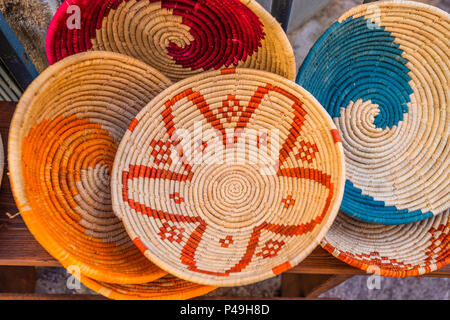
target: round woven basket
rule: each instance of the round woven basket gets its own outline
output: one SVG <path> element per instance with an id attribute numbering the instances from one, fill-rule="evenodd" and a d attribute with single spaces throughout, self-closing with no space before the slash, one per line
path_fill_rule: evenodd
<path id="1" fill-rule="evenodd" d="M 249 69 L 226 69 L 206 73 L 179 82 L 156 97 L 132 122 L 120 145 L 114 164 L 112 177 L 113 207 L 115 213 L 122 218 L 127 231 L 147 257 L 166 271 L 185 280 L 211 286 L 236 286 L 260 281 L 284 272 L 304 259 L 320 242 L 337 214 L 344 188 L 344 162 L 342 146 L 335 126 L 329 116 L 312 95 L 291 81 L 271 73 Z"/>
<path id="2" fill-rule="evenodd" d="M 1 185 L 3 176 L 4 164 L 4 156 L 5 158 L 4 152 L 2 138 L 0 134 L 0 187 Z"/>
<path id="3" fill-rule="evenodd" d="M 47 54 L 50 64 L 75 53 L 91 50 L 104 50 L 122 53 L 136 58 L 156 68 L 175 82 L 204 71 L 236 66 L 265 70 L 279 74 L 294 81 L 296 71 L 294 53 L 286 35 L 277 21 L 260 5 L 254 0 L 164 0 L 160 1 L 116 0 L 69 0 L 64 2 L 55 15 L 48 30 L 47 39 Z"/>
<path id="4" fill-rule="evenodd" d="M 99 281 L 124 284 L 150 282 L 167 274 L 148 261 L 133 244 L 119 220 L 112 211 L 110 183 L 110 173 L 118 145 L 131 120 L 153 97 L 171 84 L 170 80 L 154 69 L 137 60 L 120 54 L 105 52 L 91 52 L 72 56 L 50 67 L 31 84 L 20 100 L 12 121 L 9 139 L 9 158 L 13 194 L 25 223 L 41 245 L 65 267 L 78 267 L 81 273 Z"/>
<path id="5" fill-rule="evenodd" d="M 448 55 L 450 51 L 450 15 L 442 10 L 416 2 L 402 1 L 383 1 L 357 7 L 347 12 L 317 41 L 300 70 L 297 82 L 311 92 L 327 110 L 334 120 L 341 135 L 346 157 L 347 179 L 342 211 L 362 221 L 387 225 L 407 223 L 429 218 L 450 208 L 450 144 L 448 140 L 450 129 L 449 107 L 450 103 L 450 60 Z"/>
<path id="6" fill-rule="evenodd" d="M 81 282 L 90 289 L 110 299 L 117 300 L 185 300 L 201 296 L 209 293 L 218 288 L 215 287 L 204 286 L 182 280 L 170 275 L 166 276 L 147 284 L 131 285 L 122 285 L 100 282 L 91 279 L 86 277 L 81 276 Z"/>
<path id="7" fill-rule="evenodd" d="M 437 216 L 417 222 L 409 224 L 394 226 L 370 224 L 356 220 L 344 214 L 340 213 L 322 243 L 323 247 L 337 258 L 357 268 L 384 276 L 393 277 L 406 277 L 417 276 L 434 271 L 450 263 L 450 209 Z"/>

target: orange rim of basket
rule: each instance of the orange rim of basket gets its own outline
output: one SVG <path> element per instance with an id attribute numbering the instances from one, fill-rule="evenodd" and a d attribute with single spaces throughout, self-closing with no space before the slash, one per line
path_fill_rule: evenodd
<path id="1" fill-rule="evenodd" d="M 84 276 L 81 276 L 81 282 L 90 289 L 110 299 L 117 300 L 185 300 L 190 299 L 204 295 L 214 291 L 217 287 L 199 285 L 182 280 L 169 275 L 149 283 L 137 285 L 121 285 L 99 282 Z M 171 287 L 167 286 L 171 283 Z"/>

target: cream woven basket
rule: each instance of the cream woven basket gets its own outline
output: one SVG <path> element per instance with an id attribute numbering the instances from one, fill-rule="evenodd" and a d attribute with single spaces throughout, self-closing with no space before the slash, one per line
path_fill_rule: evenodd
<path id="1" fill-rule="evenodd" d="M 174 81 L 180 80 L 210 70 L 235 66 L 259 69 L 274 72 L 294 81 L 296 70 L 294 53 L 286 35 L 277 21 L 260 5 L 254 0 L 165 0 L 159 1 L 139 0 L 66 0 L 56 13 L 49 27 L 47 37 L 47 54 L 50 65 L 70 55 L 89 50 L 103 50 L 117 52 L 132 56 L 154 67 Z"/>
<path id="2" fill-rule="evenodd" d="M 314 45 L 299 72 L 297 82 L 313 94 L 331 115 L 341 135 L 346 157 L 347 173 L 346 189 L 341 210 L 357 219 L 372 223 L 391 225 L 414 222 L 440 214 L 450 207 L 450 110 L 450 58 L 450 15 L 435 7 L 411 1 L 382 1 L 355 7 L 344 14 L 323 35 Z"/>
<path id="3" fill-rule="evenodd" d="M 302 261 L 320 242 L 333 221 L 340 205 L 344 187 L 344 162 L 342 146 L 334 124 L 329 116 L 312 95 L 294 83 L 276 74 L 250 69 L 225 69 L 206 73 L 181 81 L 164 91 L 147 105 L 132 122 L 120 145 L 114 164 L 112 179 L 113 211 L 122 219 L 130 236 L 148 258 L 163 269 L 184 280 L 212 286 L 236 286 L 260 281 L 284 272 Z"/>
<path id="4" fill-rule="evenodd" d="M 9 138 L 9 161 L 13 193 L 20 212 L 28 228 L 42 246 L 66 268 L 77 266 L 82 274 L 99 281 L 126 284 L 145 283 L 159 278 L 167 274 L 145 258 L 130 240 L 122 224 L 112 211 L 110 184 L 110 173 L 118 145 L 131 120 L 153 97 L 171 84 L 170 80 L 154 69 L 137 60 L 120 54 L 107 52 L 91 52 L 72 56 L 48 68 L 30 85 L 20 100 L 12 121 Z"/>
<path id="5" fill-rule="evenodd" d="M 404 277 L 419 276 L 439 269 L 450 263 L 450 209 L 437 216 L 418 222 L 396 226 L 376 225 L 358 221 L 344 214 L 340 213 L 322 243 L 323 247 L 339 259 L 353 266 L 369 272 L 391 277 Z"/>

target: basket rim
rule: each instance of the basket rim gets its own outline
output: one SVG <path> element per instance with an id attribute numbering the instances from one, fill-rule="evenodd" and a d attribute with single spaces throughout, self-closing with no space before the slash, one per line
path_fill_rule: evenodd
<path id="1" fill-rule="evenodd" d="M 405 269 L 407 270 L 398 270 L 398 271 L 387 268 L 380 267 L 380 265 L 375 265 L 380 271 L 379 275 L 387 277 L 398 278 L 415 277 L 419 276 L 436 271 L 450 264 L 450 254 L 447 254 L 445 258 L 435 263 L 429 264 L 425 266 L 430 269 L 424 272 L 420 272 L 417 270 Z M 327 239 L 327 236 L 325 236 L 320 245 L 324 249 L 331 254 L 336 258 L 345 263 L 351 266 L 364 271 L 370 273 L 369 269 L 373 266 L 359 259 L 353 258 L 344 253 L 336 246 L 331 245 Z M 411 224 L 420 224 L 427 220 L 423 220 L 421 221 L 414 222 Z M 396 228 L 400 230 L 406 225 L 397 225 Z M 427 219 L 434 219 L 437 217 L 435 216 Z M 449 213 L 448 221 L 450 221 L 450 215 Z M 341 211 L 339 214 L 346 214 Z M 392 227 L 392 225 L 383 225 L 386 226 Z M 448 234 L 446 238 L 450 238 Z M 391 260 L 394 257 L 390 257 Z M 378 225 L 381 227 L 382 225 Z"/>
<path id="2" fill-rule="evenodd" d="M 181 289 L 179 293 L 170 293 L 164 295 L 160 295 L 153 297 L 141 297 L 120 292 L 120 290 L 113 290 L 106 288 L 100 283 L 88 277 L 81 275 L 79 281 L 87 287 L 92 290 L 104 296 L 109 299 L 118 300 L 186 300 L 198 297 L 209 293 L 219 288 L 218 287 L 210 286 L 206 286 L 198 285 L 197 287 L 182 291 Z M 110 284 L 114 286 L 116 284 Z"/>
<path id="3" fill-rule="evenodd" d="M 117 53 L 102 51 L 97 51 L 93 52 L 85 52 L 68 57 L 51 66 L 42 72 L 30 85 L 24 93 L 17 106 L 11 122 L 8 145 L 8 161 L 10 168 L 11 176 L 10 174 L 11 189 L 16 203 L 24 221 L 28 229 L 41 246 L 61 264 L 66 269 L 74 265 L 79 267 L 82 273 L 101 281 L 107 282 L 113 280 L 119 284 L 142 283 L 150 282 L 168 274 L 164 270 L 150 274 L 144 274 L 137 276 L 123 275 L 125 274 L 112 270 L 109 272 L 97 269 L 93 266 L 78 258 L 75 258 L 65 251 L 64 247 L 56 241 L 44 231 L 47 228 L 37 220 L 33 218 L 33 209 L 29 203 L 25 190 L 25 183 L 23 174 L 21 158 L 22 154 L 22 141 L 21 125 L 30 111 L 29 106 L 26 102 L 33 97 L 40 91 L 41 85 L 50 80 L 54 75 L 55 70 L 59 70 L 67 66 L 72 66 L 81 61 L 85 61 L 102 59 L 125 60 L 133 60 L 136 65 L 140 65 L 145 69 L 151 70 L 162 79 L 170 83 L 172 82 L 160 72 L 140 61 L 125 55 Z M 30 216 L 23 212 L 32 213 Z"/>

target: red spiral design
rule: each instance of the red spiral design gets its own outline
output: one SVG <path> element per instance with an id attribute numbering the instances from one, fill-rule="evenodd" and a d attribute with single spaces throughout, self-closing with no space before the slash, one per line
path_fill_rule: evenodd
<path id="1" fill-rule="evenodd" d="M 189 32 L 193 39 L 189 44 L 182 46 L 171 41 L 166 49 L 169 56 L 180 66 L 194 70 L 201 69 L 216 69 L 233 65 L 237 66 L 240 61 L 244 61 L 261 47 L 261 42 L 265 36 L 263 25 L 258 16 L 238 0 L 164 0 L 160 1 L 150 0 L 134 0 L 161 4 L 161 8 L 169 10 L 172 14 L 182 18 L 182 23 L 189 27 Z M 124 2 L 129 2 L 129 0 L 67 0 L 59 8 L 49 27 L 47 38 L 47 54 L 50 65 L 68 56 L 91 49 L 93 45 L 92 41 L 96 36 L 96 31 L 102 28 L 103 19 L 108 16 L 111 10 L 116 9 Z M 80 29 L 70 28 L 67 22 L 72 19 L 74 12 L 70 10 L 70 6 L 78 6 L 80 10 Z"/>

